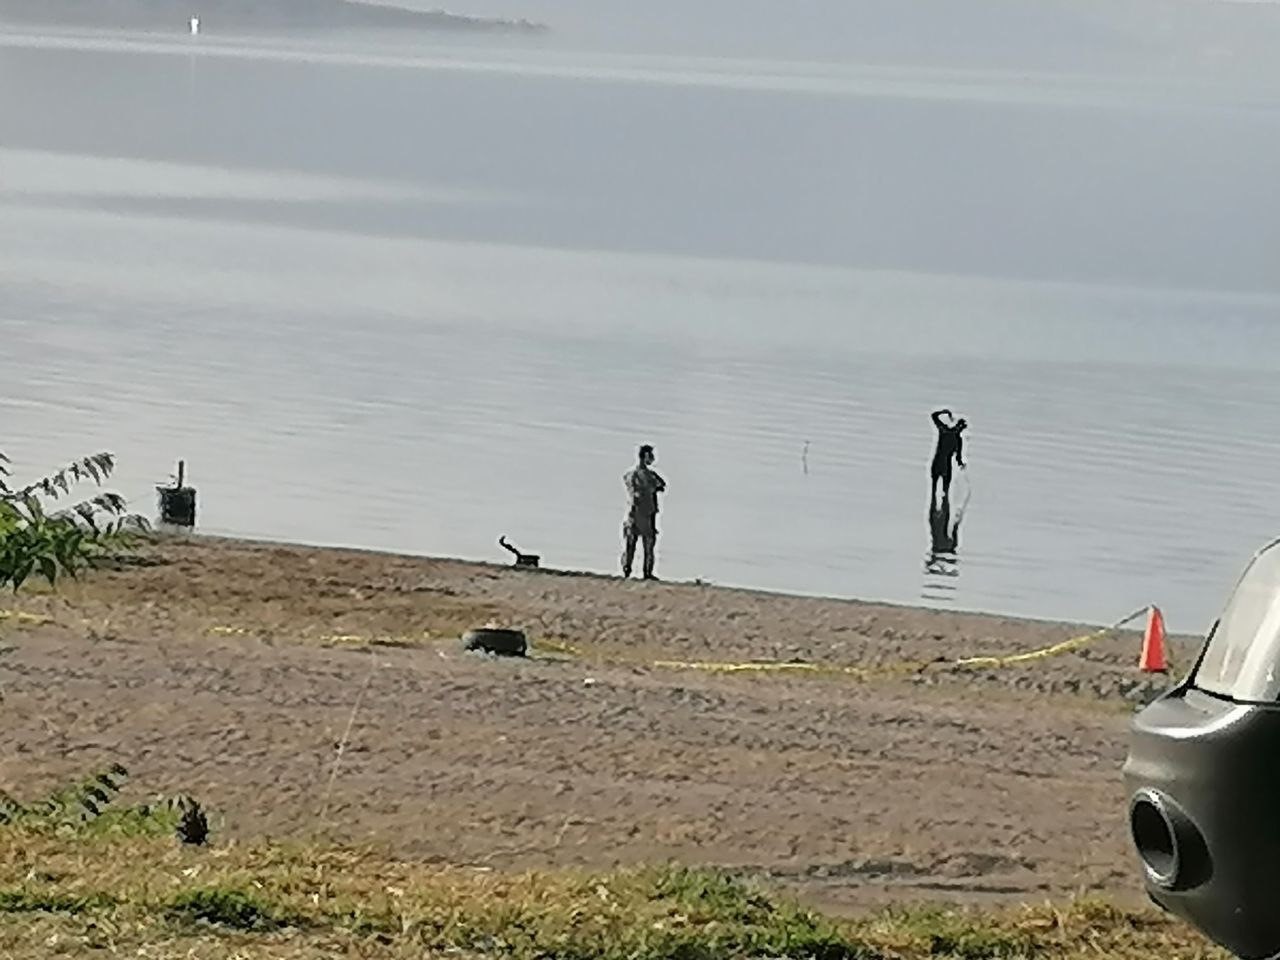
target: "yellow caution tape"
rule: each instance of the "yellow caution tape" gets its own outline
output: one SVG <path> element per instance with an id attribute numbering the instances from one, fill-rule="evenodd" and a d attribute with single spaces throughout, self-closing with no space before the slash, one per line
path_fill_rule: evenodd
<path id="1" fill-rule="evenodd" d="M 922 672 L 931 667 L 944 668 L 1000 668 L 1047 658 L 1075 650 L 1115 632 L 1145 614 L 1151 607 L 1144 606 L 1111 625 L 1089 634 L 1073 638 L 1039 649 L 1011 655 L 970 657 L 952 660 L 941 657 L 931 661 L 909 661 L 869 667 L 829 665 L 792 661 L 713 662 L 705 661 L 654 661 L 655 667 L 725 673 L 754 672 L 801 672 L 855 676 L 861 679 Z"/>
<path id="2" fill-rule="evenodd" d="M 0 620 L 12 620 L 19 623 L 26 623 L 38 625 L 49 625 L 55 622 L 53 618 L 43 615 L 35 614 L 19 611 L 4 609 L 0 609 Z"/>
<path id="3" fill-rule="evenodd" d="M 679 660 L 633 661 L 631 665 L 729 674 L 746 673 L 788 673 L 853 677 L 860 680 L 904 674 L 920 673 L 928 669 L 1001 668 L 1040 660 L 1073 651 L 1113 633 L 1134 621 L 1151 609 L 1148 604 L 1107 627 L 1036 650 L 1001 656 L 979 656 L 951 659 L 940 657 L 931 660 L 907 661 L 875 666 L 860 666 L 816 663 L 801 661 L 685 661 Z M 425 633 L 420 637 L 369 636 L 357 634 L 332 634 L 320 636 L 319 642 L 376 645 L 409 645 L 431 640 L 430 635 Z M 579 648 L 563 642 L 541 639 L 530 644 L 534 650 L 575 658 L 585 656 Z M 52 617 L 0 608 L 0 619 L 42 625 L 56 623 Z M 251 636 L 260 631 L 232 625 L 219 625 L 209 628 L 208 633 L 225 636 Z M 629 663 L 624 658 L 618 663 Z"/>
<path id="4" fill-rule="evenodd" d="M 658 660 L 651 664 L 656 667 L 674 669 L 690 669 L 711 672 L 733 673 L 742 672 L 831 672 L 852 669 L 804 662 L 783 662 L 761 661 L 732 662 L 696 661 L 680 661 Z"/>
<path id="5" fill-rule="evenodd" d="M 776 662 L 768 661 L 726 662 L 658 660 L 648 665 L 659 668 L 691 670 L 720 673 L 800 673 L 851 676 L 860 679 L 897 674 L 918 673 L 931 666 L 942 664 L 944 660 L 909 662 L 902 662 L 880 666 L 852 666 L 791 661 Z"/>
<path id="6" fill-rule="evenodd" d="M 406 646 L 427 642 L 431 639 L 429 633 L 425 633 L 418 637 L 409 636 L 348 634 L 324 634 L 312 639 L 326 644 L 381 645 L 387 646 L 394 645 Z M 226 625 L 217 625 L 207 629 L 210 634 L 225 636 L 251 636 L 263 632 L 242 627 Z"/>
<path id="7" fill-rule="evenodd" d="M 419 637 L 386 635 L 372 636 L 353 634 L 332 634 L 320 636 L 317 640 L 325 644 L 348 644 L 374 646 L 413 646 L 428 642 L 432 639 L 428 633 Z"/>
<path id="8" fill-rule="evenodd" d="M 364 644 L 371 645 L 377 642 L 376 638 L 366 637 L 362 635 L 346 634 L 333 634 L 329 635 L 323 635 L 318 638 L 321 643 L 337 643 Z"/>
<path id="9" fill-rule="evenodd" d="M 1074 638 L 1040 649 L 1022 653 L 998 657 L 973 657 L 952 661 L 954 666 L 1001 667 L 1041 659 L 1072 651 L 1111 634 L 1139 618 L 1149 610 L 1150 606 L 1145 606 L 1111 625 L 1089 634 Z"/>
<path id="10" fill-rule="evenodd" d="M 532 647 L 536 650 L 551 653 L 560 654 L 571 657 L 578 657 L 582 656 L 581 650 L 569 644 L 558 641 L 543 639 L 533 640 Z"/>
<path id="11" fill-rule="evenodd" d="M 1036 650 L 1001 656 L 980 656 L 951 659 L 939 657 L 932 660 L 906 661 L 876 666 L 825 664 L 800 661 L 690 661 L 676 660 L 634 661 L 632 665 L 658 668 L 731 674 L 744 673 L 788 673 L 852 677 L 861 680 L 920 673 L 930 668 L 946 669 L 1001 668 L 1035 661 L 1066 653 L 1108 636 L 1145 614 L 1151 607 L 1144 606 L 1107 627 Z M 334 635 L 318 637 L 321 642 L 365 644 L 414 643 L 415 639 L 406 637 L 372 637 L 356 634 Z M 579 648 L 563 642 L 541 639 L 531 645 L 534 650 L 576 658 L 585 655 Z M 209 632 L 225 635 L 249 635 L 253 632 L 241 627 L 217 626 Z"/>
<path id="12" fill-rule="evenodd" d="M 960 667 L 1002 667 L 1046 658 L 1072 651 L 1104 636 L 1104 632 L 1075 638 L 1041 649 L 1018 654 L 1002 656 L 982 656 L 965 658 L 949 662 L 949 665 Z"/>

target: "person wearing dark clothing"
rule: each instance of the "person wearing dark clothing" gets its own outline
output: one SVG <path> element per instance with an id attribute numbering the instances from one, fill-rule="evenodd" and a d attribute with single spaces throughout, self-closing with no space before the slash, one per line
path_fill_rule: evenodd
<path id="1" fill-rule="evenodd" d="M 962 470 L 966 467 L 963 457 L 963 442 L 962 435 L 967 426 L 967 421 L 963 418 L 956 420 L 949 409 L 942 409 L 932 413 L 932 420 L 938 432 L 938 439 L 931 467 L 932 491 L 932 500 L 937 501 L 939 483 L 941 483 L 943 499 L 949 497 L 952 474 L 952 459 Z"/>
<path id="2" fill-rule="evenodd" d="M 655 458 L 652 445 L 640 446 L 637 466 L 623 477 L 628 496 L 629 507 L 623 530 L 624 547 L 622 559 L 623 576 L 630 578 L 637 542 L 642 542 L 644 550 L 643 565 L 643 575 L 645 580 L 655 580 L 654 570 L 657 533 L 658 495 L 666 491 L 666 481 L 651 468 Z"/>

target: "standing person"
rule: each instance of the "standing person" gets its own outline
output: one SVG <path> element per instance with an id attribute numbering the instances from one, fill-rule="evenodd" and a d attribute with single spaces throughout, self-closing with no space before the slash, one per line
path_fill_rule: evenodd
<path id="1" fill-rule="evenodd" d="M 647 444 L 639 448 L 637 467 L 625 474 L 624 482 L 629 498 L 629 511 L 623 528 L 624 548 L 622 559 L 623 576 L 630 578 L 637 540 L 644 542 L 643 575 L 645 580 L 655 580 L 654 569 L 657 533 L 658 495 L 666 491 L 666 482 L 651 468 L 655 458 L 653 447 Z"/>
<path id="2" fill-rule="evenodd" d="M 932 420 L 939 434 L 931 468 L 932 490 L 932 501 L 937 502 L 938 484 L 942 483 L 942 499 L 948 499 L 952 477 L 952 458 L 962 470 L 966 468 L 963 458 L 963 445 L 962 434 L 967 427 L 967 421 L 963 418 L 956 420 L 949 409 L 942 409 L 932 413 Z M 943 419 L 943 415 L 952 422 L 947 424 Z"/>

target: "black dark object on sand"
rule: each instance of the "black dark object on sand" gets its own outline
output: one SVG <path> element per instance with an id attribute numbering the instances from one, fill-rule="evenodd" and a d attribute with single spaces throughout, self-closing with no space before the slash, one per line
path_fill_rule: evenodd
<path id="1" fill-rule="evenodd" d="M 179 461 L 176 482 L 171 486 L 157 486 L 160 523 L 166 525 L 194 528 L 196 518 L 196 489 L 185 485 L 185 461 Z"/>
<path id="2" fill-rule="evenodd" d="M 515 556 L 514 565 L 518 567 L 529 568 L 538 568 L 540 564 L 540 556 L 532 554 L 525 554 L 509 543 L 503 535 L 498 541 L 499 545 Z"/>
<path id="3" fill-rule="evenodd" d="M 470 630 L 462 637 L 464 648 L 469 651 L 482 652 L 500 656 L 523 657 L 527 655 L 527 641 L 524 633 L 519 630 L 487 627 Z"/>

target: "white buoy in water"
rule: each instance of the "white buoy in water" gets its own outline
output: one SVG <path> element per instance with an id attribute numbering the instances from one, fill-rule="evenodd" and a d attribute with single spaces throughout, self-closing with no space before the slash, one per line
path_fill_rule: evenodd
<path id="1" fill-rule="evenodd" d="M 199 17 L 193 16 L 190 20 L 190 32 L 192 36 L 198 35 L 200 27 L 200 22 Z"/>

